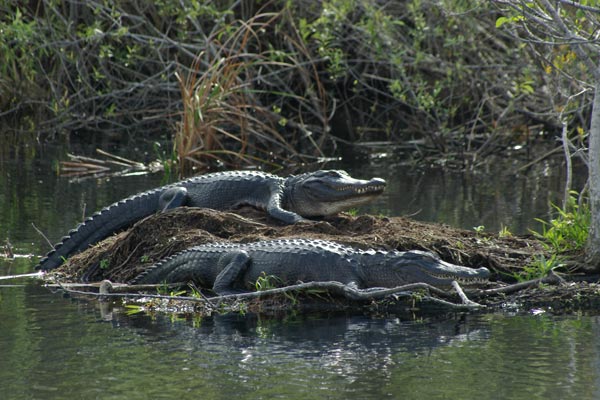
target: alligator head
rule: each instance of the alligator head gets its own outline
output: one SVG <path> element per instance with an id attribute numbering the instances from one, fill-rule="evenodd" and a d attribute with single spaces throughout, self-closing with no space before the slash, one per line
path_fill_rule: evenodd
<path id="1" fill-rule="evenodd" d="M 453 280 L 462 284 L 469 285 L 485 283 L 490 275 L 490 271 L 484 267 L 475 269 L 456 265 L 442 260 L 435 254 L 423 251 L 414 250 L 405 252 L 390 252 L 385 254 L 383 262 L 375 263 L 380 266 L 376 272 L 372 271 L 365 277 L 369 286 L 390 287 L 413 283 L 426 283 L 435 286 L 450 286 Z"/>
<path id="2" fill-rule="evenodd" d="M 284 200 L 289 209 L 305 217 L 310 217 L 330 215 L 346 210 L 371 201 L 385 190 L 386 181 L 380 178 L 373 178 L 369 180 L 362 180 L 351 177 L 347 172 L 340 170 L 320 170 L 287 178 L 284 194 Z"/>

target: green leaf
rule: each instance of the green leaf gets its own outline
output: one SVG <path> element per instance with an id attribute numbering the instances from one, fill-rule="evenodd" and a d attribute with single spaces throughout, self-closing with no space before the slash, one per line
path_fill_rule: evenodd
<path id="1" fill-rule="evenodd" d="M 510 22 L 510 19 L 506 17 L 499 17 L 496 21 L 496 25 L 495 23 L 496 28 L 500 28 L 503 25 L 508 22 Z"/>

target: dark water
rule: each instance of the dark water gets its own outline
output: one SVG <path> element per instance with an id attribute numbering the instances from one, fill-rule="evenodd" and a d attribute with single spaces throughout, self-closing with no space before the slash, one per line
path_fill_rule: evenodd
<path id="1" fill-rule="evenodd" d="M 33 399 L 98 398 L 105 399 L 192 398 L 309 398 L 508 399 L 600 399 L 600 318 L 591 315 L 555 316 L 548 314 L 476 314 L 363 316 L 338 314 L 294 315 L 279 318 L 253 315 L 218 316 L 201 319 L 162 315 L 127 315 L 127 308 L 65 298 L 29 280 L 0 281 L 0 399 Z M 372 166 L 346 165 L 353 175 L 363 177 L 378 175 L 389 180 L 387 195 L 362 211 L 392 215 L 416 214 L 415 218 L 446 223 L 468 229 L 481 225 L 494 232 L 505 226 L 514 232 L 526 232 L 536 216 L 546 217 L 551 209 L 549 201 L 559 201 L 562 195 L 561 166 L 543 165 L 533 175 L 510 175 L 511 165 L 481 174 L 450 173 L 437 169 L 419 172 L 385 162 Z M 0 244 L 9 239 L 18 254 L 43 254 L 48 248 L 32 223 L 54 243 L 88 213 L 130 194 L 160 184 L 161 176 L 120 177 L 75 181 L 55 176 L 55 164 L 41 159 L 62 160 L 65 150 L 42 149 L 0 157 Z M 0 259 L 0 275 L 30 272 L 36 260 L 20 256 L 12 261 Z"/>
<path id="2" fill-rule="evenodd" d="M 240 315 L 185 319 L 169 316 L 124 315 L 123 308 L 101 310 L 99 304 L 65 299 L 33 284 L 24 287 L 0 288 L 0 378 L 4 399 L 64 399 L 68 398 L 143 399 L 205 398 L 210 399 L 267 399 L 278 398 L 305 399 L 340 398 L 378 399 L 385 398 L 435 399 L 592 399 L 600 397 L 600 317 L 490 314 L 468 315 L 453 314 L 416 319 L 400 316 L 373 317 L 338 315 L 289 316 L 284 319 Z"/>

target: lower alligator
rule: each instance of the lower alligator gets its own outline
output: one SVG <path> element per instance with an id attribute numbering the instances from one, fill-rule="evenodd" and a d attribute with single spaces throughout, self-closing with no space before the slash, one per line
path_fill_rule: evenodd
<path id="1" fill-rule="evenodd" d="M 431 253 L 420 251 L 389 251 L 361 250 L 324 240 L 292 239 L 281 239 L 242 244 L 220 243 L 195 246 L 165 259 L 149 268 L 129 283 L 134 284 L 182 283 L 193 281 L 200 287 L 212 289 L 218 295 L 242 293 L 255 288 L 256 281 L 262 276 L 272 277 L 278 284 L 287 285 L 303 282 L 319 282 L 336 281 L 356 289 L 387 288 L 413 283 L 425 283 L 435 286 L 448 286 L 454 280 L 464 283 L 478 283 L 487 280 L 490 271 L 484 267 L 476 269 L 456 265 L 443 261 Z"/>
<path id="2" fill-rule="evenodd" d="M 263 172 L 245 171 L 228 171 L 198 176 L 169 185 L 137 194 L 106 207 L 88 218 L 72 231 L 43 258 L 37 268 L 44 270 L 51 270 L 61 265 L 66 257 L 85 249 L 91 245 L 151 214 L 181 206 L 203 207 L 222 210 L 248 205 L 266 210 L 270 216 L 288 224 L 295 223 L 311 217 L 332 215 L 370 201 L 382 193 L 385 187 L 385 180 L 378 178 L 367 180 L 354 179 L 344 171 L 328 170 L 322 170 L 284 178 Z"/>

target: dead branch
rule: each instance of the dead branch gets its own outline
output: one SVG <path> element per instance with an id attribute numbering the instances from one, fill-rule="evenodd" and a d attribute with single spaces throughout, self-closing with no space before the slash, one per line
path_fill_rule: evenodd
<path id="1" fill-rule="evenodd" d="M 556 284 L 564 282 L 564 279 L 557 274 L 552 270 L 549 275 L 545 277 L 531 280 L 510 285 L 481 291 L 473 293 L 475 296 L 479 298 L 486 296 L 498 294 L 508 294 L 517 292 L 528 288 L 537 286 L 541 284 Z"/>
<path id="2" fill-rule="evenodd" d="M 8 280 L 24 278 L 40 278 L 42 277 L 44 273 L 40 271 L 40 272 L 24 274 L 12 275 L 4 276 L 0 276 L 0 280 Z"/>
<path id="3" fill-rule="evenodd" d="M 59 288 L 67 293 L 104 299 L 111 298 L 143 298 L 193 302 L 206 304 L 214 309 L 220 304 L 240 300 L 250 300 L 289 293 L 313 291 L 324 291 L 331 294 L 339 295 L 349 300 L 363 302 L 380 299 L 390 296 L 396 298 L 405 298 L 415 296 L 420 299 L 430 301 L 439 305 L 451 308 L 475 309 L 483 306 L 469 300 L 459 287 L 455 287 L 463 302 L 459 304 L 428 295 L 416 294 L 416 291 L 424 290 L 443 297 L 451 297 L 449 293 L 425 283 L 415 283 L 392 288 L 355 289 L 339 282 L 332 281 L 328 282 L 307 282 L 268 290 L 211 297 L 170 296 L 166 295 L 139 293 L 133 293 L 131 291 L 164 288 L 166 285 L 138 285 L 114 284 L 107 280 L 89 284 L 70 284 L 57 282 L 47 287 Z M 91 288 L 98 289 L 98 293 L 73 289 L 74 287 L 81 288 Z M 169 284 L 168 287 L 181 287 L 182 283 L 177 284 Z"/>

